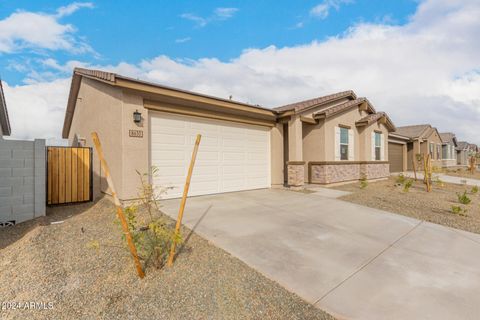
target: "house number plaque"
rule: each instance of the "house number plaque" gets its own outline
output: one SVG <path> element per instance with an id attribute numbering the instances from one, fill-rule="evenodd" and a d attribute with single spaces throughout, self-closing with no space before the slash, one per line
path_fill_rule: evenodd
<path id="1" fill-rule="evenodd" d="M 141 130 L 129 130 L 129 137 L 143 138 L 143 131 Z"/>

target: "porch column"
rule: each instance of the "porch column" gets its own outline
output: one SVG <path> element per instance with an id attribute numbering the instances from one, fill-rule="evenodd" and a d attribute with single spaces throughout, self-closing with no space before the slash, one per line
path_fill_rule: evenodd
<path id="1" fill-rule="evenodd" d="M 298 187 L 303 186 L 305 182 L 305 163 L 303 160 L 303 140 L 302 123 L 299 116 L 292 116 L 291 120 L 288 123 L 288 136 L 289 156 L 289 160 L 287 163 L 287 178 L 289 186 Z"/>

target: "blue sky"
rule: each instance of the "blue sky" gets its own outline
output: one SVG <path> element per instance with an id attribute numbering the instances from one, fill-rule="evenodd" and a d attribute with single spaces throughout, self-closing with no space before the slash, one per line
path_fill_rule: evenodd
<path id="1" fill-rule="evenodd" d="M 480 0 L 319 0 L 297 1 L 87 1 L 0 1 L 0 67 L 14 138 L 60 138 L 73 67 L 95 68 L 179 88 L 255 104 L 272 107 L 346 90 L 354 90 L 358 96 L 368 97 L 378 111 L 386 111 L 396 126 L 430 123 L 441 132 L 454 132 L 458 139 L 480 144 L 480 43 L 477 38 L 480 27 Z"/>
<path id="2" fill-rule="evenodd" d="M 262 48 L 272 45 L 279 47 L 292 46 L 323 39 L 343 33 L 350 26 L 360 22 L 375 22 L 387 20 L 392 23 L 403 24 L 414 11 L 418 2 L 411 0 L 381 0 L 333 1 L 326 19 L 312 14 L 311 10 L 322 1 L 307 1 L 110 1 L 92 1 L 92 8 L 83 8 L 66 17 L 59 19 L 61 23 L 72 24 L 76 29 L 74 36 L 84 40 L 95 51 L 82 54 L 63 51 L 31 49 L 3 55 L 0 61 L 1 76 L 12 84 L 18 84 L 24 80 L 26 71 L 22 72 L 11 66 L 27 62 L 35 66 L 35 59 L 53 58 L 61 64 L 73 59 L 103 65 L 115 65 L 121 62 L 133 63 L 163 55 L 178 59 L 197 59 L 207 57 L 214 57 L 225 61 L 237 57 L 245 48 Z M 4 19 L 16 11 L 23 11 L 53 14 L 58 8 L 72 4 L 67 1 L 2 1 L 0 7 L 0 20 Z M 221 8 L 228 8 L 224 17 L 215 12 Z"/>

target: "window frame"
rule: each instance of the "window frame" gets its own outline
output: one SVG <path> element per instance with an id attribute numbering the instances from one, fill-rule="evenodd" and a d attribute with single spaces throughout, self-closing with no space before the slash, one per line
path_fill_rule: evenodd
<path id="1" fill-rule="evenodd" d="M 350 143 L 349 138 L 349 129 L 345 127 L 339 126 L 340 133 L 339 142 L 339 151 L 340 161 L 348 161 L 349 159 L 349 147 Z M 342 131 L 345 132 L 346 132 L 346 138 L 347 142 L 346 143 L 342 143 Z M 342 145 L 345 146 L 346 146 L 346 151 L 345 155 L 346 157 L 345 159 L 341 158 L 343 157 L 342 150 Z"/>
<path id="2" fill-rule="evenodd" d="M 375 131 L 374 133 L 375 139 L 374 138 L 375 146 L 374 144 L 375 152 L 375 161 L 381 161 L 382 157 L 382 133 L 380 132 Z M 377 136 L 378 138 L 378 146 L 377 143 Z M 377 152 L 377 148 L 378 150 L 378 155 Z"/>

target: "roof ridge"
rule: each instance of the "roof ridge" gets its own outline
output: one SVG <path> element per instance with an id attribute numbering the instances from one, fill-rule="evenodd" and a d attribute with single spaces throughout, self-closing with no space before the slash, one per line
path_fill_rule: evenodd
<path id="1" fill-rule="evenodd" d="M 351 95 L 355 100 L 357 97 L 353 90 L 347 90 L 345 91 L 338 92 L 331 94 L 327 95 L 313 98 L 299 101 L 294 103 L 287 104 L 282 106 L 273 108 L 273 110 L 280 112 L 292 110 L 300 110 L 331 101 L 332 100 Z"/>

